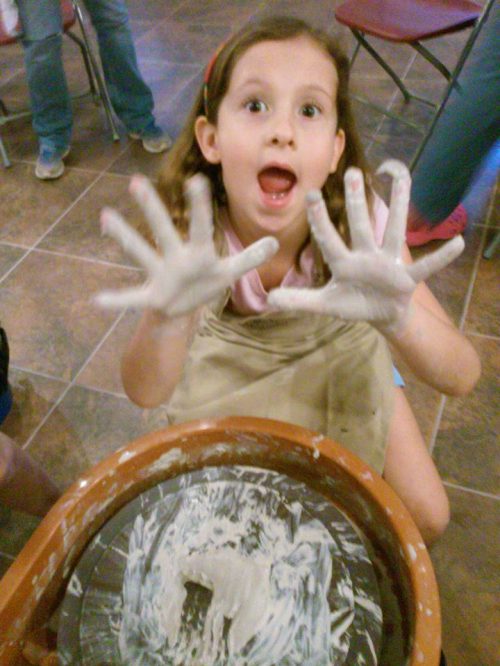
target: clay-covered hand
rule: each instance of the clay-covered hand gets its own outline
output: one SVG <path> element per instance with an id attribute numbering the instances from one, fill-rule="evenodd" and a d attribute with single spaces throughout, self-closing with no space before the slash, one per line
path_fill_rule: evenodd
<path id="1" fill-rule="evenodd" d="M 446 266 L 460 254 L 464 247 L 463 237 L 459 236 L 449 241 L 440 248 L 410 264 L 405 264 L 400 256 L 404 243 L 411 181 L 408 169 L 401 163 L 395 160 L 388 160 L 381 165 L 378 172 L 390 174 L 393 179 L 388 220 L 383 242 L 381 248 L 376 243 L 367 205 L 362 174 L 358 168 L 348 168 L 345 177 L 346 204 L 352 247 L 348 248 L 331 222 L 324 202 L 319 191 L 309 193 L 307 207 L 308 219 L 312 232 L 330 269 L 331 278 L 326 285 L 318 289 L 279 288 L 270 292 L 268 303 L 275 308 L 285 310 L 302 310 L 335 316 L 348 320 L 362 320 L 369 321 L 384 334 L 399 333 L 407 321 L 412 295 L 418 283 Z"/>
<path id="2" fill-rule="evenodd" d="M 131 183 L 130 191 L 142 209 L 159 246 L 159 254 L 113 209 L 104 209 L 101 216 L 102 231 L 120 242 L 125 251 L 131 256 L 146 270 L 148 278 L 142 286 L 118 291 L 103 291 L 96 296 L 96 302 L 103 307 L 112 308 L 134 307 L 154 309 L 169 318 L 182 316 L 213 300 L 242 275 L 268 260 L 278 250 L 278 242 L 272 237 L 263 238 L 248 247 L 237 256 L 220 258 L 214 248 L 211 198 L 208 181 L 202 175 L 195 175 L 187 184 L 187 194 L 190 204 L 191 215 L 188 240 L 183 241 L 176 230 L 166 209 L 152 185 L 145 177 L 135 176 Z"/>

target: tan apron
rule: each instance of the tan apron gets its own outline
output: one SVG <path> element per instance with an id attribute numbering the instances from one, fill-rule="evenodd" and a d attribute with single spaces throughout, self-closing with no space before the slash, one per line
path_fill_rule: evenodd
<path id="1" fill-rule="evenodd" d="M 352 451 L 381 473 L 384 466 L 388 430 L 392 412 L 394 385 L 391 357 L 384 338 L 365 322 L 350 323 L 320 315 L 283 312 L 247 317 L 224 311 L 218 314 L 207 308 L 194 339 L 185 366 L 183 378 L 176 388 L 167 409 L 171 423 L 178 423 L 200 418 L 236 415 L 266 417 L 300 425 L 328 436 Z"/>

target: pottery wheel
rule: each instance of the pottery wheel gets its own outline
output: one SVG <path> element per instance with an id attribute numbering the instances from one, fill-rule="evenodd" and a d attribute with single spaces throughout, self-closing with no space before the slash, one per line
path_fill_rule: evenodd
<path id="1" fill-rule="evenodd" d="M 342 510 L 305 484 L 283 474 L 269 470 L 242 466 L 207 467 L 184 474 L 157 485 L 135 498 L 106 523 L 90 542 L 72 574 L 61 609 L 58 637 L 58 650 L 61 663 L 94 666 L 128 663 L 121 658 L 119 639 L 123 618 L 124 589 L 132 533 L 141 519 L 157 523 L 155 540 L 146 556 L 150 561 L 163 535 L 179 514 L 180 507 L 201 506 L 209 501 L 210 495 L 223 482 L 233 500 L 223 509 L 228 520 L 238 521 L 238 499 L 243 492 L 261 502 L 271 517 L 283 522 L 293 543 L 294 534 L 305 525 L 318 524 L 328 535 L 328 547 L 331 560 L 331 575 L 327 597 L 330 614 L 331 634 L 328 659 L 323 662 L 303 660 L 301 664 L 377 666 L 382 639 L 382 612 L 377 577 L 362 536 Z M 183 609 L 183 624 L 192 622 L 192 631 L 203 623 L 200 619 L 210 603 L 211 592 L 200 585 L 189 583 L 186 587 L 188 593 Z M 188 664 L 186 657 L 170 658 L 171 652 L 160 651 L 153 660 L 141 660 L 141 664 Z M 236 660 L 218 659 L 213 663 L 219 666 L 235 663 L 252 666 L 252 660 L 245 661 L 244 657 Z M 294 666 L 296 662 L 286 657 L 272 666 Z M 251 534 L 244 546 L 251 557 L 253 547 Z"/>

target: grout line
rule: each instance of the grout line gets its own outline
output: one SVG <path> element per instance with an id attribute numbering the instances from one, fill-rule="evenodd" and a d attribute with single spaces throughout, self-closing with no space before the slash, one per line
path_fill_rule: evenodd
<path id="1" fill-rule="evenodd" d="M 472 225 L 476 228 L 485 228 L 489 230 L 500 230 L 500 224 L 490 224 L 483 222 L 477 222 Z"/>
<path id="2" fill-rule="evenodd" d="M 17 249 L 26 250 L 30 248 L 20 243 L 16 243 L 11 241 L 6 240 L 2 240 L 0 237 L 0 246 L 4 246 L 11 247 Z"/>
<path id="3" fill-rule="evenodd" d="M 0 87 L 3 88 L 3 87 L 8 85 L 18 74 L 22 74 L 24 73 L 24 69 L 22 66 L 18 68 L 14 68 L 10 74 L 1 82 Z M 19 100 L 16 95 L 16 101 L 20 101 Z M 5 94 L 5 89 L 3 92 L 4 96 Z M 8 104 L 7 106 L 6 104 L 7 108 L 9 108 Z"/>
<path id="4" fill-rule="evenodd" d="M 468 331 L 467 334 L 468 337 L 476 337 L 488 340 L 494 341 L 498 341 L 500 340 L 500 336 L 497 335 L 480 333 L 481 332 Z"/>
<path id="5" fill-rule="evenodd" d="M 91 361 L 102 347 L 105 342 L 121 321 L 124 317 L 127 310 L 124 308 L 114 322 L 103 336 L 94 349 L 83 363 L 71 383 L 75 384 L 78 378 Z"/>
<path id="6" fill-rule="evenodd" d="M 404 81 L 415 61 L 417 56 L 417 52 L 410 54 L 414 57 L 410 57 L 409 61 L 406 68 L 401 77 L 402 80 Z M 390 111 L 399 95 L 401 94 L 399 90 L 396 85 L 395 89 L 386 106 L 386 109 Z M 386 118 L 387 117 L 382 114 L 380 120 L 377 126 L 372 135 L 372 142 L 376 143 L 376 139 L 381 129 Z"/>
<path id="7" fill-rule="evenodd" d="M 437 413 L 435 419 L 433 429 L 431 435 L 428 449 L 432 457 L 435 446 L 438 434 L 440 429 L 442 417 L 446 403 L 446 395 L 441 395 Z"/>
<path id="8" fill-rule="evenodd" d="M 82 172 L 89 173 L 96 173 L 95 177 L 89 184 L 55 220 L 37 240 L 34 244 L 27 248 L 24 254 L 0 279 L 0 285 L 10 274 L 33 250 L 46 251 L 38 247 L 41 242 L 50 234 L 55 227 L 76 205 L 102 177 L 107 171 L 122 155 L 129 147 L 128 143 L 119 154 L 109 162 L 101 171 L 97 172 L 92 170 L 80 169 L 71 166 L 67 169 L 73 168 Z M 130 178 L 130 176 L 124 176 L 121 174 L 110 173 L 109 175 L 120 177 L 125 177 Z M 21 160 L 17 160 L 18 163 L 23 163 L 30 164 L 32 163 Z M 60 255 L 71 256 L 63 253 L 59 253 Z M 74 257 L 76 258 L 89 260 L 82 257 Z M 93 260 L 100 264 L 100 260 Z M 101 262 L 107 265 L 106 262 Z M 109 265 L 115 265 L 110 263 Z M 118 266 L 121 264 L 115 264 Z"/>
<path id="9" fill-rule="evenodd" d="M 484 227 L 474 264 L 470 280 L 467 288 L 461 317 L 459 323 L 459 330 L 463 332 L 466 319 L 469 309 L 480 263 L 483 259 L 482 255 L 484 242 L 487 232 L 487 227 Z M 488 207 L 487 215 L 491 214 L 491 206 Z"/>
<path id="10" fill-rule="evenodd" d="M 44 372 L 23 367 L 23 366 L 12 363 L 10 363 L 9 368 L 13 370 L 22 372 L 46 379 L 59 382 L 65 384 L 69 382 L 56 376 Z"/>
<path id="11" fill-rule="evenodd" d="M 77 166 L 69 166 L 65 165 L 65 174 L 72 171 L 83 173 L 92 173 L 98 175 L 103 171 L 96 169 Z M 12 164 L 19 164 L 23 165 L 32 166 L 36 164 L 37 159 L 36 155 L 33 159 L 26 158 L 17 158 L 14 155 L 11 159 Z"/>
<path id="12" fill-rule="evenodd" d="M 462 333 L 464 330 L 466 320 L 470 305 L 479 267 L 482 257 L 483 242 L 487 232 L 488 227 L 484 227 L 478 251 L 476 255 L 472 272 L 467 288 L 462 311 L 460 318 L 458 328 Z M 442 394 L 440 401 L 429 444 L 429 450 L 431 454 L 433 453 L 440 427 L 442 417 L 446 403 L 446 396 Z M 489 215 L 491 212 L 492 200 L 486 214 Z"/>
<path id="13" fill-rule="evenodd" d="M 55 227 L 76 205 L 90 190 L 99 180 L 102 176 L 102 174 L 98 173 L 95 178 L 74 200 L 48 228 L 36 242 L 32 247 L 31 250 L 36 249 L 39 244 L 47 237 Z"/>
<path id="14" fill-rule="evenodd" d="M 130 180 L 133 174 L 121 173 L 108 170 L 111 169 L 114 163 L 121 157 L 123 153 L 120 153 L 114 162 L 107 167 L 106 170 L 101 172 L 101 175 L 110 176 L 122 179 Z"/>
<path id="15" fill-rule="evenodd" d="M 31 248 L 25 248 L 24 247 L 25 251 L 22 255 L 0 278 L 0 286 L 5 280 L 17 267 L 27 256 L 31 252 Z"/>
<path id="16" fill-rule="evenodd" d="M 59 397 L 38 424 L 22 446 L 22 450 L 27 450 L 38 433 L 61 403 L 71 389 L 76 385 L 81 386 L 76 383 L 77 378 L 102 346 L 111 333 L 124 316 L 126 311 L 124 309 L 121 314 L 117 318 L 108 331 L 103 337 L 94 350 L 80 368 L 73 378 L 62 392 Z M 98 392 L 114 395 L 118 397 L 125 397 L 118 394 L 113 394 L 112 392 L 100 391 Z M 88 389 L 92 391 L 97 389 Z M 89 388 L 85 386 L 82 388 Z"/>
<path id="17" fill-rule="evenodd" d="M 86 389 L 93 392 L 122 399 L 126 399 L 130 404 L 130 401 L 125 393 L 121 393 L 114 391 L 110 390 L 82 384 L 75 382 L 74 386 Z"/>
<path id="18" fill-rule="evenodd" d="M 451 488 L 490 499 L 498 501 L 500 500 L 500 496 L 468 487 L 453 483 L 452 482 L 444 481 L 444 485 Z"/>
<path id="19" fill-rule="evenodd" d="M 122 264 L 97 258 L 91 258 L 84 256 L 70 254 L 62 251 L 53 250 L 45 248 L 40 248 L 36 247 L 31 251 L 44 254 L 48 254 L 71 259 L 84 261 L 89 263 L 102 265 L 108 267 L 132 270 L 138 272 L 144 271 L 144 269 L 137 266 Z"/>
<path id="20" fill-rule="evenodd" d="M 73 383 L 68 383 L 68 384 L 59 397 L 34 429 L 21 448 L 26 451 L 35 437 L 52 414 L 61 403 L 63 399 L 67 394 Z"/>

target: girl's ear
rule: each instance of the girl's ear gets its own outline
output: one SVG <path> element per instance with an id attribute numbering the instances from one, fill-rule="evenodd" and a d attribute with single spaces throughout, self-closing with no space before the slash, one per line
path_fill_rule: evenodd
<path id="1" fill-rule="evenodd" d="M 208 162 L 214 164 L 220 163 L 220 156 L 218 148 L 217 133 L 216 127 L 204 116 L 198 116 L 196 120 L 194 129 L 196 138 L 200 149 L 203 155 Z"/>
<path id="2" fill-rule="evenodd" d="M 345 145 L 345 135 L 344 130 L 340 129 L 337 132 L 334 142 L 334 149 L 333 154 L 330 171 L 331 174 L 335 172 L 337 168 L 340 159 L 344 151 Z"/>

